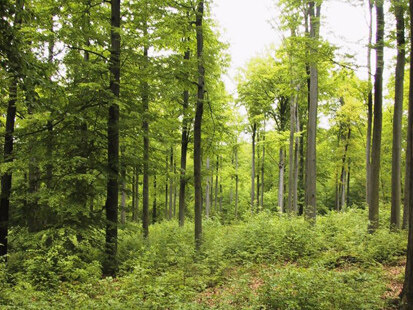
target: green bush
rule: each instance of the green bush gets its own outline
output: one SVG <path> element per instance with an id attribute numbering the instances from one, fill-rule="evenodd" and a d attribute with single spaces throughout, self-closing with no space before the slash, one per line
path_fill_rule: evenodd
<path id="1" fill-rule="evenodd" d="M 373 275 L 358 271 L 331 271 L 319 268 L 299 268 L 292 266 L 287 266 L 282 269 L 275 270 L 268 273 L 264 280 L 265 285 L 261 289 L 259 293 L 259 304 L 267 309 L 276 309 L 329 310 L 334 309 L 359 310 L 364 309 L 368 310 L 381 309 L 384 304 L 380 297 L 384 291 L 384 287 L 377 275 Z"/>

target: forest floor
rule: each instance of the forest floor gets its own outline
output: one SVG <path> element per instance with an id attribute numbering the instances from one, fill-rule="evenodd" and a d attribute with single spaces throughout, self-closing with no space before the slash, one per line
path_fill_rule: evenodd
<path id="1" fill-rule="evenodd" d="M 0 309 L 7 309 L 184 309 L 256 309 L 373 310 L 394 309 L 403 284 L 407 238 L 405 231 L 390 232 L 387 224 L 389 212 L 382 211 L 380 230 L 373 234 L 367 234 L 367 214 L 365 210 L 354 209 L 340 214 L 334 212 L 318 217 L 316 227 L 299 218 L 292 218 L 264 212 L 245 220 L 223 225 L 218 219 L 204 222 L 204 242 L 200 253 L 194 250 L 193 237 L 193 225 L 188 221 L 183 229 L 174 221 L 167 221 L 151 226 L 149 240 L 143 240 L 140 225 L 129 224 L 119 230 L 119 272 L 117 278 L 102 278 L 100 261 L 104 250 L 101 246 L 103 234 L 101 230 L 85 231 L 81 240 L 79 231 L 67 228 L 32 235 L 22 229 L 11 232 L 12 248 L 7 268 L 3 263 L 0 269 Z"/>

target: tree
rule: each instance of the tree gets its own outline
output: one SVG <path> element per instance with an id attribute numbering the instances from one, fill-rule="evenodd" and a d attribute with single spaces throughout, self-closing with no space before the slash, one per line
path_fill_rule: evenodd
<path id="1" fill-rule="evenodd" d="M 391 226 L 396 229 L 400 228 L 400 215 L 401 193 L 401 131 L 403 108 L 404 77 L 405 61 L 405 39 L 404 30 L 405 26 L 404 19 L 404 10 L 402 1 L 394 1 L 394 7 L 397 26 L 397 60 L 395 76 L 395 99 L 393 125 L 393 140 L 392 163 L 392 191 Z"/>
<path id="2" fill-rule="evenodd" d="M 204 2 L 203 0 L 199 0 L 197 4 L 196 23 L 197 52 L 198 72 L 198 84 L 196 108 L 194 123 L 194 177 L 195 199 L 195 239 L 196 247 L 199 251 L 202 241 L 202 199 L 201 158 L 201 143 L 202 123 L 202 119 L 204 107 L 205 77 L 205 72 L 203 60 L 203 49 L 204 45 L 203 30 Z"/>
<path id="3" fill-rule="evenodd" d="M 9 90 L 8 96 L 9 96 L 7 109 L 5 135 L 3 149 L 3 159 L 4 163 L 8 164 L 13 162 L 14 135 L 16 111 L 16 107 L 18 87 L 19 64 L 11 62 L 10 67 L 11 72 Z M 10 198 L 12 186 L 12 171 L 6 171 L 1 178 L 0 210 L 0 256 L 5 257 L 8 253 L 8 234 L 9 224 L 10 202 Z M 14 38 L 18 38 L 17 33 L 22 25 L 24 5 L 24 0 L 17 0 L 15 8 L 14 25 L 12 31 L 15 32 Z M 14 44 L 18 49 L 18 42 L 9 42 L 9 44 Z M 10 41 L 15 41 L 12 36 Z M 11 60 L 12 55 L 8 55 Z"/>
<path id="4" fill-rule="evenodd" d="M 413 309 L 413 195 L 409 195 L 408 213 L 409 217 L 408 226 L 408 235 L 407 258 L 403 288 L 400 296 L 401 298 L 401 308 L 405 310 L 409 310 Z M 409 92 L 408 126 L 408 137 L 407 144 L 408 156 L 407 160 L 412 164 L 413 150 L 412 151 L 413 144 L 413 134 L 412 136 L 413 128 L 413 83 L 410 83 Z M 409 189 L 411 194 L 413 191 L 413 165 L 410 164 L 408 174 L 406 174 L 406 180 L 409 179 Z M 410 52 L 410 80 L 413 81 L 413 49 Z M 413 17 L 413 0 L 410 0 L 409 15 L 411 20 Z M 410 23 L 410 40 L 413 41 L 413 23 Z"/>
<path id="5" fill-rule="evenodd" d="M 107 186 L 107 195 L 105 208 L 106 212 L 106 243 L 105 247 L 106 257 L 103 269 L 103 274 L 114 276 L 117 271 L 117 233 L 118 211 L 118 196 L 119 190 L 118 186 L 119 176 L 119 106 L 116 101 L 119 97 L 120 93 L 120 44 L 121 40 L 120 35 L 120 0 L 111 0 L 111 47 L 110 70 L 111 79 L 110 80 L 110 89 L 113 95 L 109 107 L 108 130 L 108 164 L 109 172 Z"/>
<path id="6" fill-rule="evenodd" d="M 374 88 L 374 109 L 373 132 L 373 136 L 371 154 L 370 190 L 369 213 L 369 231 L 372 232 L 378 228 L 379 220 L 379 196 L 380 174 L 381 145 L 382 123 L 382 109 L 383 75 L 383 69 L 384 61 L 383 57 L 384 51 L 384 23 L 383 0 L 376 0 L 375 5 L 377 18 L 376 41 L 376 68 Z"/>
<path id="7" fill-rule="evenodd" d="M 307 218 L 315 221 L 316 215 L 316 143 L 317 121 L 318 91 L 318 73 L 317 64 L 315 58 L 316 53 L 314 44 L 318 39 L 319 33 L 320 13 L 321 5 L 312 1 L 309 4 L 310 30 L 310 37 L 313 41 L 310 47 L 310 85 L 308 114 L 307 135 L 306 169 L 306 180 L 305 184 L 306 200 L 306 208 L 305 213 Z"/>

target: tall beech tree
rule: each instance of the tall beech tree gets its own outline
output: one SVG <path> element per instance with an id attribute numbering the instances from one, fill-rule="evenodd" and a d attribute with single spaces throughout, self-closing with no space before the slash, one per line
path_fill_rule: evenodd
<path id="1" fill-rule="evenodd" d="M 316 217 L 316 143 L 317 121 L 318 93 L 318 75 L 316 47 L 319 35 L 321 4 L 311 1 L 308 9 L 310 20 L 310 37 L 312 40 L 310 47 L 310 80 L 309 103 L 308 113 L 307 134 L 306 165 L 306 171 L 305 175 L 306 179 L 305 185 L 306 201 L 306 207 L 305 211 L 306 217 L 314 221 Z"/>
<path id="2" fill-rule="evenodd" d="M 405 273 L 405 277 L 402 291 L 400 295 L 401 299 L 401 309 L 406 310 L 413 310 L 413 195 L 409 195 L 409 199 L 407 207 L 409 209 L 408 213 L 409 217 L 408 226 L 408 235 L 407 258 Z M 413 150 L 413 110 L 413 83 L 410 83 L 409 90 L 408 126 L 407 128 L 408 132 L 407 149 L 409 158 L 406 159 L 412 164 Z M 409 179 L 409 188 L 411 194 L 413 191 L 413 165 L 410 164 L 406 176 L 406 180 Z M 413 81 L 413 51 L 411 48 L 410 55 L 410 80 Z M 411 20 L 413 17 L 413 0 L 410 0 L 409 15 Z M 413 23 L 410 23 L 410 39 L 413 43 Z"/>
<path id="3" fill-rule="evenodd" d="M 108 131 L 108 166 L 109 170 L 107 186 L 107 195 L 105 208 L 106 214 L 106 241 L 105 248 L 106 256 L 103 268 L 103 274 L 114 276 L 117 271 L 117 235 L 118 209 L 119 179 L 119 106 L 117 102 L 120 94 L 120 53 L 121 49 L 120 24 L 121 20 L 120 15 L 120 0 L 111 0 L 111 46 L 110 69 L 110 89 L 113 95 L 109 104 Z"/>
<path id="4" fill-rule="evenodd" d="M 375 3 L 377 24 L 376 27 L 376 67 L 374 87 L 374 107 L 373 134 L 371 154 L 370 190 L 369 213 L 369 231 L 372 232 L 378 228 L 379 220 L 379 198 L 380 176 L 381 145 L 382 135 L 382 111 L 383 89 L 384 48 L 384 19 L 383 0 L 376 0 Z"/>
<path id="5" fill-rule="evenodd" d="M 397 54 L 397 59 L 395 77 L 395 98 L 393 124 L 393 136 L 392 159 L 392 187 L 391 220 L 390 225 L 396 229 L 400 228 L 401 182 L 401 137 L 403 106 L 404 79 L 405 61 L 405 32 L 404 11 L 403 2 L 399 0 L 393 2 L 394 12 L 396 18 Z"/>
<path id="6" fill-rule="evenodd" d="M 194 123 L 194 179 L 195 201 L 194 211 L 195 213 L 195 239 L 196 247 L 199 251 L 202 241 L 202 178 L 201 171 L 202 163 L 201 159 L 202 151 L 201 146 L 202 118 L 204 109 L 205 87 L 205 72 L 203 55 L 204 43 L 203 21 L 204 15 L 204 0 L 199 0 L 197 4 L 196 15 L 196 30 L 197 52 L 198 74 L 198 84 L 196 108 Z"/>
<path id="7" fill-rule="evenodd" d="M 18 80 L 20 64 L 19 63 L 19 59 L 14 58 L 15 62 L 11 61 L 9 69 L 10 73 L 10 79 L 8 91 L 8 101 L 7 108 L 5 132 L 3 148 L 3 163 L 13 163 L 14 134 L 16 113 L 17 109 L 16 107 L 18 92 Z M 0 210 L 0 256 L 6 256 L 8 253 L 8 232 L 9 226 L 10 200 L 12 185 L 12 172 L 8 169 L 1 177 Z M 24 7 L 24 0 L 17 0 L 14 9 L 15 13 L 14 20 L 14 24 L 12 30 L 13 36 L 9 37 L 11 41 L 8 43 L 18 49 L 19 43 L 16 38 L 19 38 L 18 32 L 22 26 Z M 13 56 L 10 52 L 8 56 L 9 60 L 13 60 Z M 12 52 L 17 52 L 17 50 L 9 50 Z"/>

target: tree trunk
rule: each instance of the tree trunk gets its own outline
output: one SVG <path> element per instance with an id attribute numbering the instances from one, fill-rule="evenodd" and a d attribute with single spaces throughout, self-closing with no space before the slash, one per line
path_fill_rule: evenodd
<path id="1" fill-rule="evenodd" d="M 169 181 L 169 219 L 171 220 L 173 217 L 173 188 L 174 184 L 173 179 L 173 168 L 174 162 L 173 153 L 173 149 L 171 146 L 170 151 L 170 162 Z"/>
<path id="2" fill-rule="evenodd" d="M 173 180 L 173 216 L 175 219 L 176 215 L 176 202 L 177 194 L 176 177 L 176 162 L 174 159 L 174 163 Z"/>
<path id="3" fill-rule="evenodd" d="M 401 129 L 402 125 L 403 103 L 404 76 L 405 62 L 405 39 L 404 30 L 405 26 L 404 19 L 404 10 L 402 0 L 395 0 L 394 2 L 397 27 L 397 48 L 398 46 L 397 60 L 395 78 L 395 99 L 393 123 L 393 137 L 392 160 L 392 187 L 391 210 L 391 219 L 390 226 L 398 230 L 400 227 L 401 181 Z"/>
<path id="4" fill-rule="evenodd" d="M 169 189 L 168 185 L 169 179 L 169 157 L 170 156 L 166 155 L 166 163 L 165 168 L 166 166 L 165 173 L 165 219 L 169 219 L 169 212 L 168 203 Z"/>
<path id="5" fill-rule="evenodd" d="M 208 157 L 206 160 L 206 169 L 207 173 L 206 182 L 206 186 L 205 193 L 206 191 L 205 202 L 205 207 L 206 217 L 209 218 L 210 212 L 210 196 L 211 192 L 210 183 L 210 178 L 209 174 L 210 166 L 210 160 Z"/>
<path id="6" fill-rule="evenodd" d="M 279 172 L 278 191 L 278 206 L 281 213 L 285 213 L 286 211 L 284 207 L 284 176 L 285 168 L 284 155 L 284 151 L 283 147 L 280 147 L 279 154 Z"/>
<path id="7" fill-rule="evenodd" d="M 348 165 L 347 182 L 347 191 L 346 200 L 347 198 L 346 205 L 349 206 L 350 206 L 350 176 L 351 176 L 350 172 L 351 164 L 349 160 Z"/>
<path id="8" fill-rule="evenodd" d="M 189 99 L 189 91 L 184 89 L 183 96 L 183 117 L 182 124 L 181 147 L 180 177 L 179 202 L 179 224 L 181 227 L 184 225 L 185 213 L 185 200 L 186 176 L 187 154 L 188 145 L 189 141 L 189 131 L 188 127 L 189 123 L 188 113 Z M 184 55 L 184 61 L 189 63 L 190 57 L 190 52 L 191 51 L 187 50 Z"/>
<path id="9" fill-rule="evenodd" d="M 251 212 L 255 211 L 254 210 L 255 189 L 255 145 L 256 127 L 256 123 L 253 124 L 252 133 L 252 156 L 251 160 L 252 162 L 251 181 Z"/>
<path id="10" fill-rule="evenodd" d="M 122 180 L 121 197 L 121 224 L 123 224 L 123 226 L 126 222 L 126 167 L 123 166 L 122 169 L 121 178 L 122 176 L 121 182 Z"/>
<path id="11" fill-rule="evenodd" d="M 194 178 L 195 200 L 195 237 L 196 249 L 199 250 L 202 243 L 202 207 L 201 158 L 201 140 L 202 118 L 204 107 L 205 78 L 204 77 L 205 73 L 203 57 L 203 24 L 204 4 L 204 0 L 199 0 L 197 4 L 196 23 L 197 58 L 198 66 L 198 82 L 197 99 L 194 126 Z"/>
<path id="12" fill-rule="evenodd" d="M 215 184 L 215 192 L 214 207 L 214 211 L 217 212 L 218 196 L 218 184 L 219 166 L 219 158 L 217 155 L 216 166 Z"/>
<path id="13" fill-rule="evenodd" d="M 310 97 L 308 114 L 307 137 L 306 171 L 306 180 L 305 184 L 306 194 L 306 208 L 305 213 L 307 218 L 313 221 L 316 219 L 316 166 L 316 143 L 317 121 L 318 91 L 318 71 L 317 64 L 313 59 L 310 63 Z M 309 4 L 310 26 L 310 37 L 314 45 L 318 39 L 319 31 L 320 5 L 317 5 L 315 13 L 315 2 L 311 1 Z M 312 59 L 316 51 L 312 50 L 310 52 L 310 58 Z M 315 45 L 312 49 L 316 49 Z"/>
<path id="14" fill-rule="evenodd" d="M 10 203 L 10 198 L 12 183 L 12 171 L 7 171 L 2 175 L 1 182 L 0 211 L 0 256 L 4 256 L 7 260 L 8 240 L 9 209 Z M 14 129 L 16 112 L 17 90 L 17 78 L 13 76 L 9 90 L 9 98 L 6 118 L 6 122 L 4 146 L 4 163 L 9 163 L 13 162 L 13 149 Z M 18 7 L 22 9 L 23 5 L 23 1 L 19 1 Z M 19 16 L 19 13 L 15 14 Z M 18 20 L 17 16 L 15 20 Z"/>
<path id="15" fill-rule="evenodd" d="M 238 149 L 236 146 L 235 151 L 235 219 L 239 218 L 238 217 L 238 197 L 239 185 L 238 168 Z"/>
<path id="16" fill-rule="evenodd" d="M 135 166 L 133 170 L 132 185 L 132 220 L 133 222 L 137 222 L 138 218 L 138 204 L 139 198 L 138 194 L 139 184 L 139 178 L 138 171 L 136 167 Z"/>
<path id="17" fill-rule="evenodd" d="M 154 225 L 157 221 L 157 180 L 156 175 L 154 175 L 153 180 L 153 189 L 154 191 L 153 196 L 154 196 L 153 200 L 152 217 L 152 222 Z"/>
<path id="18" fill-rule="evenodd" d="M 53 142 L 54 138 L 53 131 L 53 125 L 52 120 L 48 120 L 47 123 L 48 136 L 48 140 L 46 146 L 47 161 L 46 168 L 46 184 L 47 188 L 51 189 L 53 184 L 52 180 L 53 176 Z M 54 60 L 54 47 L 55 43 L 54 36 L 54 25 L 53 16 L 51 16 L 50 23 L 51 21 L 50 31 L 53 35 L 49 41 L 48 52 L 48 61 L 49 65 L 52 65 Z M 50 80 L 53 78 L 50 76 Z M 51 102 L 52 106 L 54 104 Z M 85 149 L 85 146 L 82 147 Z M 86 207 L 86 202 L 85 205 Z"/>
<path id="19" fill-rule="evenodd" d="M 371 135 L 372 131 L 373 109 L 373 100 L 371 76 L 372 75 L 371 64 L 372 37 L 373 19 L 373 8 L 374 0 L 368 0 L 369 4 L 369 34 L 367 54 L 368 78 L 368 85 L 369 89 L 368 96 L 368 100 L 367 104 L 368 106 L 366 143 L 366 203 L 370 206 L 370 183 L 371 161 Z"/>
<path id="20" fill-rule="evenodd" d="M 118 210 L 118 196 L 119 190 L 118 186 L 119 172 L 119 107 L 115 101 L 112 101 L 109 108 L 108 129 L 108 164 L 109 172 L 107 186 L 106 215 L 106 259 L 103 265 L 103 274 L 113 276 L 117 273 L 117 232 Z M 120 44 L 121 40 L 120 35 L 120 0 L 111 0 L 111 46 L 110 69 L 110 88 L 112 93 L 115 98 L 119 98 L 120 92 Z"/>
<path id="21" fill-rule="evenodd" d="M 379 220 L 379 197 L 380 175 L 381 144 L 382 124 L 382 108 L 383 76 L 383 68 L 384 62 L 383 58 L 384 40 L 384 17 L 382 0 L 376 0 L 377 27 L 376 34 L 376 67 L 374 91 L 374 110 L 373 133 L 371 156 L 370 189 L 369 222 L 369 232 L 373 232 L 378 228 Z"/>
<path id="22" fill-rule="evenodd" d="M 297 97 L 295 94 L 290 102 L 290 125 L 289 148 L 289 166 L 288 189 L 288 201 L 287 212 L 290 213 L 295 211 L 294 202 L 294 196 L 296 196 L 296 189 L 295 185 L 296 181 L 295 176 L 295 162 L 294 158 L 295 154 L 294 148 L 295 144 L 296 117 L 296 108 L 297 110 L 296 103 Z"/>
<path id="23" fill-rule="evenodd" d="M 298 214 L 298 191 L 299 171 L 300 149 L 300 137 L 296 136 L 298 137 L 295 137 L 294 164 L 294 174 L 293 179 L 294 177 L 293 192 L 293 200 L 292 209 L 294 213 L 294 214 Z M 295 113 L 296 131 L 298 132 L 300 131 L 300 127 L 299 114 L 297 103 L 296 104 Z"/>
<path id="24" fill-rule="evenodd" d="M 264 184 L 265 186 L 264 180 L 264 176 L 265 170 L 264 172 L 265 166 L 265 120 L 264 123 L 264 130 L 262 136 L 262 151 L 261 170 L 261 197 L 260 201 L 261 211 L 264 207 Z"/>
<path id="25" fill-rule="evenodd" d="M 409 195 L 408 204 L 404 205 L 409 209 L 408 213 L 409 217 L 408 225 L 409 229 L 408 235 L 407 258 L 405 273 L 405 278 L 402 293 L 401 292 L 402 305 L 401 309 L 406 310 L 413 310 L 413 195 Z M 407 152 L 409 156 L 406 161 L 412 162 L 413 152 L 413 134 L 412 136 L 413 128 L 413 83 L 410 83 L 409 92 L 408 129 Z M 413 165 L 409 165 L 409 169 L 406 174 L 406 184 L 409 178 L 409 190 L 411 194 L 413 191 Z M 413 51 L 411 48 L 410 55 L 410 81 L 413 81 Z M 413 20 L 413 0 L 409 0 L 410 8 L 410 20 Z M 410 23 L 410 39 L 413 43 L 413 23 Z"/>
<path id="26" fill-rule="evenodd" d="M 149 149 L 150 145 L 149 136 L 149 123 L 147 114 L 149 113 L 149 87 L 148 83 L 144 80 L 142 87 L 142 93 L 143 115 L 143 123 L 142 127 L 143 131 L 143 173 L 142 204 L 142 224 L 144 237 L 147 238 L 149 234 Z M 148 47 L 145 45 L 143 54 L 144 58 L 144 65 L 145 69 L 147 68 L 148 58 Z M 145 37 L 147 33 L 146 24 L 144 30 Z"/>

